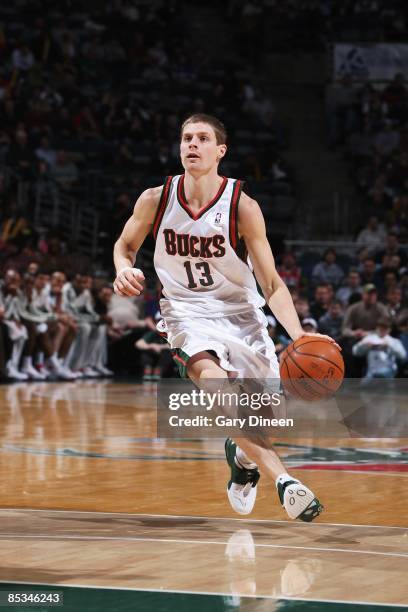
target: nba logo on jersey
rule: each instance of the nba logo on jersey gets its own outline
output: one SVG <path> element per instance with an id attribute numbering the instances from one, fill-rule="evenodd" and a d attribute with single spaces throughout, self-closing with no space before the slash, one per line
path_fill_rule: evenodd
<path id="1" fill-rule="evenodd" d="M 221 212 L 218 212 L 215 217 L 215 224 L 219 224 L 221 223 L 221 219 L 222 215 Z"/>

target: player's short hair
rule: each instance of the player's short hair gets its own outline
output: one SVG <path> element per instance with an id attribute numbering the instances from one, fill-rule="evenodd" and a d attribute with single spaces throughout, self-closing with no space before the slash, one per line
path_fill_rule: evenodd
<path id="1" fill-rule="evenodd" d="M 209 124 L 213 128 L 216 137 L 217 145 L 226 144 L 227 140 L 227 132 L 224 124 L 215 117 L 211 115 L 203 113 L 197 113 L 188 117 L 183 123 L 181 127 L 181 137 L 186 126 L 191 123 L 198 123 L 200 122 Z"/>

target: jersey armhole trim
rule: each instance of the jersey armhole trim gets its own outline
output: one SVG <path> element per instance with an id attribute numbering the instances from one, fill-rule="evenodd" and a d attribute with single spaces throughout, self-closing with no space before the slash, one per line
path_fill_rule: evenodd
<path id="1" fill-rule="evenodd" d="M 229 236 L 231 245 L 235 251 L 238 245 L 239 240 L 238 227 L 238 206 L 243 186 L 243 181 L 240 180 L 236 180 L 234 185 L 231 199 L 229 219 Z"/>
<path id="2" fill-rule="evenodd" d="M 155 240 L 159 229 L 169 198 L 170 188 L 173 176 L 168 176 L 165 180 L 160 198 L 160 199 L 153 226 L 153 236 Z"/>

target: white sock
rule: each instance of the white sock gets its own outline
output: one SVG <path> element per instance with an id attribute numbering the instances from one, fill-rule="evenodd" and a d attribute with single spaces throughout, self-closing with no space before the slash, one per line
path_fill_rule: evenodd
<path id="1" fill-rule="evenodd" d="M 276 488 L 279 484 L 283 485 L 286 482 L 290 480 L 293 481 L 297 481 L 298 483 L 298 480 L 287 473 L 282 473 L 282 474 L 278 476 L 275 482 Z"/>
<path id="2" fill-rule="evenodd" d="M 58 368 L 60 364 L 57 356 L 57 353 L 53 353 L 47 360 L 47 362 L 53 366 Z"/>
<path id="3" fill-rule="evenodd" d="M 32 367 L 32 357 L 30 356 L 25 356 L 23 359 L 23 369 L 30 368 Z"/>
<path id="4" fill-rule="evenodd" d="M 247 469 L 256 469 L 257 467 L 256 463 L 252 462 L 247 456 L 242 449 L 238 446 L 236 448 L 236 454 L 235 461 L 238 462 L 238 467 L 241 467 Z"/>
<path id="5" fill-rule="evenodd" d="M 11 358 L 10 360 L 13 366 L 18 370 L 21 355 L 25 342 L 25 338 L 14 341 L 13 344 Z"/>

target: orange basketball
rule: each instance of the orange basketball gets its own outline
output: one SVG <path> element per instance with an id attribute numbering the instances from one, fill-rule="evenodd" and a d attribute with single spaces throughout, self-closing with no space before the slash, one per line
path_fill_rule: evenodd
<path id="1" fill-rule="evenodd" d="M 283 386 L 287 392 L 296 397 L 309 401 L 315 401 L 326 398 L 334 394 L 340 386 L 344 377 L 344 362 L 340 351 L 332 342 L 318 337 L 304 336 L 288 346 L 280 355 L 280 372 Z"/>

